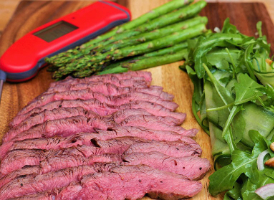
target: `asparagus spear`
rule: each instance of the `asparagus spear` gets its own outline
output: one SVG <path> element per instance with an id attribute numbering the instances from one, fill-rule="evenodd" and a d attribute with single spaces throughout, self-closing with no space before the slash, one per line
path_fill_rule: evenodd
<path id="1" fill-rule="evenodd" d="M 105 69 L 103 70 L 116 67 L 120 65 L 122 65 L 127 62 L 136 62 L 133 60 L 142 59 L 158 56 L 163 56 L 169 54 L 173 54 L 188 47 L 188 42 L 183 42 L 172 46 L 160 49 L 161 50 L 153 51 L 148 53 L 133 57 L 130 57 L 126 59 L 121 60 L 117 62 L 111 63 L 112 64 L 108 63 L 105 68 L 104 66 L 103 68 Z M 213 32 L 209 29 L 203 34 L 206 35 L 210 34 Z M 195 39 L 194 37 L 193 39 Z"/>
<path id="2" fill-rule="evenodd" d="M 128 70 L 135 71 L 145 69 L 157 66 L 171 63 L 187 59 L 188 55 L 188 51 L 187 46 L 188 46 L 188 42 L 183 42 L 173 46 L 165 48 L 138 56 L 136 57 L 131 57 L 125 60 L 118 62 L 113 63 L 109 65 L 101 71 L 96 73 L 98 75 L 114 73 L 120 73 L 130 71 Z M 84 77 L 91 75 L 89 70 L 85 70 L 83 71 L 74 73 L 74 76 L 79 78 Z M 208 30 L 205 34 L 210 34 L 212 30 Z"/>
<path id="3" fill-rule="evenodd" d="M 120 40 L 112 44 L 105 46 L 101 49 L 97 50 L 99 52 L 105 52 L 116 49 L 124 47 L 130 45 L 128 44 L 133 45 L 144 42 L 152 40 L 158 38 L 163 37 L 177 31 L 183 30 L 198 24 L 206 24 L 208 20 L 207 17 L 203 17 L 197 16 L 199 17 L 192 18 L 185 21 L 170 25 L 163 28 L 154 30 L 150 32 L 143 33 L 131 38 L 123 40 Z"/>
<path id="4" fill-rule="evenodd" d="M 131 62 L 135 62 L 135 60 L 145 59 L 148 58 L 152 57 L 161 56 L 169 54 L 173 54 L 183 49 L 187 48 L 188 44 L 188 42 L 183 42 L 178 44 L 177 44 L 173 46 L 161 49 L 157 51 L 153 51 L 139 56 L 131 57 L 130 57 L 126 59 L 121 60 L 117 62 L 111 63 L 111 62 L 106 65 L 106 67 L 103 67 L 104 70 L 117 67 L 118 66 L 125 64 L 123 63 Z"/>
<path id="5" fill-rule="evenodd" d="M 113 60 L 118 60 L 125 57 L 138 55 L 160 49 L 165 47 L 174 45 L 178 43 L 201 34 L 206 31 L 206 29 L 205 24 L 199 24 L 192 27 L 188 28 L 187 29 L 178 31 L 164 37 L 160 38 L 133 46 L 129 46 L 102 54 L 97 56 L 87 56 L 86 58 L 91 61 L 98 63 Z"/>
<path id="6" fill-rule="evenodd" d="M 145 59 L 135 59 L 131 61 L 123 63 L 122 65 L 119 65 L 113 68 L 108 68 L 96 74 L 100 74 L 98 75 L 113 73 L 118 73 L 130 71 L 134 71 L 141 70 L 153 67 L 171 63 L 179 61 L 186 59 L 188 55 L 188 51 L 187 49 L 183 49 L 173 54 L 168 54 L 165 56 L 158 56 L 152 57 Z M 74 74 L 77 77 L 84 77 L 89 75 L 89 70 L 84 70 L 86 71 L 80 71 Z"/>
<path id="7" fill-rule="evenodd" d="M 54 78 L 61 78 L 73 72 L 83 70 L 90 70 L 91 74 L 95 72 L 100 71 L 104 62 L 112 60 L 117 60 L 121 59 L 125 57 L 133 56 L 157 50 L 165 47 L 174 45 L 181 42 L 199 35 L 206 31 L 206 28 L 204 24 L 199 24 L 189 28 L 158 39 L 147 42 L 134 46 L 125 47 L 117 50 L 108 52 L 104 54 L 97 56 L 86 56 L 83 58 L 67 65 L 64 67 L 59 68 L 59 70 L 54 73 Z"/>
<path id="8" fill-rule="evenodd" d="M 193 0 L 173 0 L 169 2 L 160 6 L 141 16 L 137 18 L 136 19 L 117 27 L 106 33 L 97 37 L 82 45 L 81 48 L 87 48 L 85 47 L 90 46 L 94 47 L 95 46 L 102 41 L 115 35 L 125 31 L 126 30 L 130 30 L 153 19 L 166 14 L 174 10 L 185 6 L 193 2 Z M 79 47 L 77 47 L 67 52 L 62 53 L 47 59 L 46 61 L 52 64 L 54 60 L 67 55 L 66 53 L 73 54 L 75 54 L 75 50 L 77 52 Z"/>

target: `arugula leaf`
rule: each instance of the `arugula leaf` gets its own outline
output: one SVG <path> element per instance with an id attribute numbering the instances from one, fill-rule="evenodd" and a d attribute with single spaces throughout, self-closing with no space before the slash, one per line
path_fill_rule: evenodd
<path id="1" fill-rule="evenodd" d="M 228 18 L 226 18 L 224 22 L 223 27 L 221 32 L 224 33 L 241 34 L 240 33 L 234 25 L 230 24 L 230 19 Z"/>
<path id="2" fill-rule="evenodd" d="M 222 136 L 226 141 L 228 144 L 230 148 L 231 154 L 236 148 L 237 150 L 236 146 L 233 136 L 232 131 L 233 130 L 229 129 L 232 122 L 236 114 L 242 110 L 242 107 L 238 106 L 233 106 L 233 108 L 231 110 L 230 115 L 229 115 L 224 128 L 223 131 Z"/>
<path id="3" fill-rule="evenodd" d="M 236 94 L 235 105 L 246 103 L 246 102 L 256 100 L 258 97 L 264 95 L 257 89 L 263 88 L 263 86 L 259 84 L 252 79 L 246 74 L 244 74 L 240 73 L 239 75 L 238 73 L 237 80 L 238 82 L 235 83 L 235 90 Z"/>
<path id="4" fill-rule="evenodd" d="M 209 192 L 214 196 L 224 191 L 233 189 L 233 187 L 235 183 L 240 176 L 241 174 L 245 174 L 248 178 L 252 172 L 252 167 L 250 167 L 256 163 L 258 155 L 263 151 L 268 148 L 264 139 L 258 132 L 253 132 L 250 136 L 255 145 L 251 154 L 247 152 L 236 150 L 232 153 L 232 163 L 218 170 L 209 177 L 210 183 L 209 188 Z"/>
<path id="5" fill-rule="evenodd" d="M 250 44 L 246 49 L 244 53 L 244 59 L 243 57 L 245 65 L 245 66 L 250 76 L 253 80 L 256 80 L 256 78 L 254 74 L 254 71 L 252 69 L 253 66 L 251 60 L 253 59 L 249 58 L 252 56 L 250 56 L 253 50 L 254 44 Z"/>
<path id="6" fill-rule="evenodd" d="M 218 33 L 216 33 L 211 36 L 199 42 L 195 51 L 194 52 L 194 63 L 195 63 L 194 67 L 197 74 L 199 78 L 203 78 L 205 74 L 205 69 L 203 68 L 203 64 L 206 60 L 205 55 L 215 47 L 224 47 L 231 46 L 231 44 L 238 46 L 242 45 L 244 41 L 244 37 L 238 34 Z"/>
<path id="7" fill-rule="evenodd" d="M 228 54 L 226 49 L 221 48 L 216 48 L 209 52 L 206 56 L 207 63 L 209 66 L 213 66 L 217 68 L 217 69 L 229 71 L 231 67 L 229 66 L 232 64 L 231 59 L 231 58 L 232 58 L 235 63 L 235 65 L 238 65 L 239 62 L 241 57 L 242 51 L 236 48 L 229 48 L 228 50 L 229 52 L 230 53 Z M 229 54 L 231 55 L 229 57 Z"/>
<path id="8" fill-rule="evenodd" d="M 234 101 L 233 97 L 232 97 L 230 92 L 224 87 L 220 83 L 220 82 L 216 80 L 216 79 L 205 64 L 203 64 L 203 66 L 208 75 L 216 90 L 222 100 L 225 105 L 227 105 L 233 102 Z"/>
<path id="9" fill-rule="evenodd" d="M 224 199 L 224 200 L 228 199 L 227 200 L 235 199 L 239 200 L 237 199 L 241 200 L 242 199 L 241 196 L 241 191 L 242 185 L 236 182 L 235 183 L 233 187 L 234 188 L 230 190 L 225 194 Z"/>
<path id="10" fill-rule="evenodd" d="M 260 20 L 256 25 L 257 30 L 260 38 L 261 37 L 263 36 L 262 33 L 262 23 Z"/>

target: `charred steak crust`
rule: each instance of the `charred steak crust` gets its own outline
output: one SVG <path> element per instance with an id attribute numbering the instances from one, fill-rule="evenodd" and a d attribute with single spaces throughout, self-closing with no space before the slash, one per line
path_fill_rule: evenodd
<path id="1" fill-rule="evenodd" d="M 146 194 L 153 198 L 170 199 L 172 200 L 193 197 L 203 188 L 199 181 L 211 167 L 208 160 L 200 157 L 202 153 L 201 147 L 192 139 L 197 133 L 196 129 L 187 130 L 180 126 L 187 116 L 183 113 L 173 112 L 179 106 L 172 101 L 174 96 L 165 92 L 161 86 L 151 86 L 151 73 L 142 71 L 119 74 L 113 74 L 77 79 L 69 77 L 61 81 L 52 83 L 47 91 L 36 98 L 20 111 L 10 124 L 10 130 L 5 134 L 0 150 L 0 200 L 15 199 L 21 200 L 42 199 L 122 199 L 140 199 Z"/>

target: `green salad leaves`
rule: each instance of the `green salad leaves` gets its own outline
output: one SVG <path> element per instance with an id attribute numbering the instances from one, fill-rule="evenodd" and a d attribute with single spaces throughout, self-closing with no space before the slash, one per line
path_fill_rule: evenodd
<path id="1" fill-rule="evenodd" d="M 257 169 L 258 156 L 263 152 L 268 149 L 270 144 L 274 141 L 274 65 L 272 61 L 269 57 L 270 51 L 270 44 L 267 43 L 266 37 L 262 35 L 261 26 L 261 22 L 257 23 L 258 37 L 250 37 L 240 33 L 234 25 L 230 24 L 229 19 L 226 19 L 221 32 L 204 35 L 194 40 L 188 42 L 189 54 L 187 60 L 180 68 L 188 73 L 194 85 L 194 92 L 192 102 L 192 109 L 197 121 L 204 130 L 210 135 L 214 162 L 215 171 L 210 177 L 210 181 L 209 190 L 212 195 L 216 195 L 222 192 L 226 192 L 225 199 L 262 199 L 254 192 L 259 188 L 269 183 L 274 183 L 274 169 L 266 167 L 262 170 Z M 270 150 L 266 157 L 274 157 L 274 153 Z"/>

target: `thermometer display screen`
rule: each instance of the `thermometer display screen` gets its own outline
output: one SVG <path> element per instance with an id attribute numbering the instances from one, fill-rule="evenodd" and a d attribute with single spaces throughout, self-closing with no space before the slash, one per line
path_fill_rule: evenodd
<path id="1" fill-rule="evenodd" d="M 46 42 L 50 42 L 71 32 L 74 30 L 79 29 L 76 26 L 64 21 L 59 21 L 61 22 L 58 22 L 37 32 L 33 34 L 36 36 L 46 41 Z"/>

